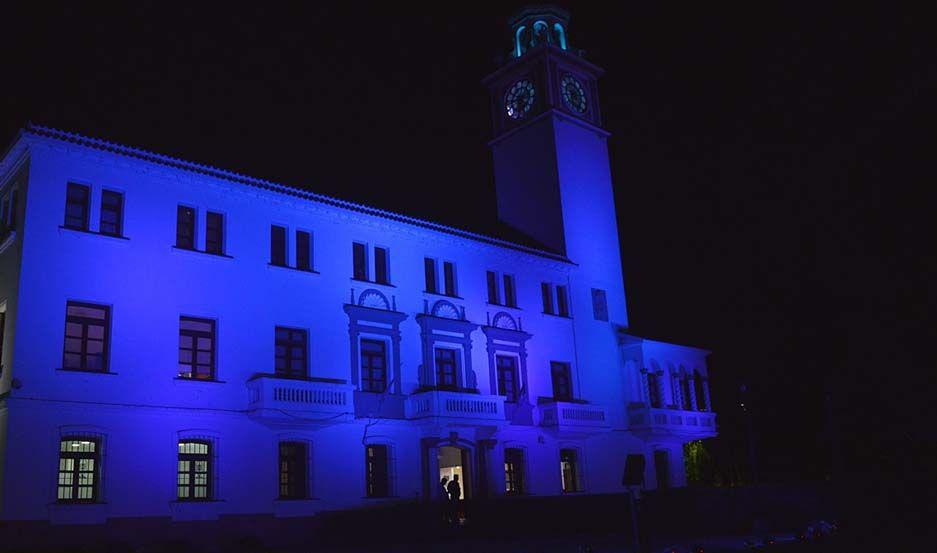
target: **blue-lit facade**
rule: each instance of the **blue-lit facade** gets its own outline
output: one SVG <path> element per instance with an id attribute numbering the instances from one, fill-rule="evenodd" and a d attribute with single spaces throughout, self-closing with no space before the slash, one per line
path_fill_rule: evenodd
<path id="1" fill-rule="evenodd" d="M 441 477 L 459 476 L 463 497 L 619 492 L 626 455 L 646 456 L 646 487 L 684 485 L 683 443 L 716 435 L 704 350 L 629 336 L 617 220 L 596 85 L 600 70 L 576 54 L 568 42 L 568 17 L 558 10 L 527 10 L 512 22 L 511 60 L 485 80 L 492 97 L 494 161 L 499 218 L 530 240 L 473 233 L 38 125 L 25 128 L 0 160 L 0 316 L 3 324 L 0 384 L 0 518 L 94 524 L 121 517 L 170 517 L 174 520 L 209 520 L 228 515 L 302 516 L 377 503 L 438 499 Z"/>

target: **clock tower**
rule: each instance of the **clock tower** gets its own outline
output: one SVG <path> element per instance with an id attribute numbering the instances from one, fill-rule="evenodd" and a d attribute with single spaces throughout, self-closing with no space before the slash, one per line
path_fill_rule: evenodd
<path id="1" fill-rule="evenodd" d="M 602 69 L 584 59 L 581 52 L 573 48 L 569 33 L 569 14 L 562 9 L 547 6 L 526 8 L 510 20 L 512 46 L 508 61 L 483 81 L 490 91 L 494 138 L 488 143 L 492 149 L 499 219 L 533 238 L 549 249 L 564 254 L 578 266 L 573 277 L 582 284 L 573 288 L 583 295 L 576 303 L 584 319 L 594 320 L 593 304 L 607 298 L 608 320 L 627 327 L 617 222 L 607 148 L 608 133 L 602 128 L 597 86 Z"/>

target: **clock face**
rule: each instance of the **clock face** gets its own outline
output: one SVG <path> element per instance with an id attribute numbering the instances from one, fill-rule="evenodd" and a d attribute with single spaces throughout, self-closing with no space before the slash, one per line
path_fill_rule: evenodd
<path id="1" fill-rule="evenodd" d="M 587 101 L 585 91 L 581 82 L 571 74 L 566 74 L 561 81 L 561 92 L 564 103 L 572 110 L 578 113 L 584 113 L 587 108 Z"/>
<path id="2" fill-rule="evenodd" d="M 534 85 L 528 80 L 521 80 L 514 83 L 505 95 L 505 108 L 508 116 L 513 119 L 519 119 L 527 115 L 534 103 L 536 95 Z"/>

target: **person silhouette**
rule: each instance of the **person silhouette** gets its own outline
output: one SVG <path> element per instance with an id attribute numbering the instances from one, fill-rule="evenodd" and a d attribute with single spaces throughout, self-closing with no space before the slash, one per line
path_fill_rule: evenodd
<path id="1" fill-rule="evenodd" d="M 453 474 L 453 479 L 447 484 L 447 491 L 449 495 L 449 501 L 451 522 L 454 524 L 459 523 L 459 519 L 461 488 L 459 481 L 459 474 Z"/>

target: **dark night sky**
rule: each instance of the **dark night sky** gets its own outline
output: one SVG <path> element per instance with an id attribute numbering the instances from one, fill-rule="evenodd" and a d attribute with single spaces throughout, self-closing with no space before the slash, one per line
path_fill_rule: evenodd
<path id="1" fill-rule="evenodd" d="M 912 351 L 918 325 L 937 303 L 926 286 L 936 273 L 933 245 L 920 239 L 934 194 L 911 190 L 932 168 L 933 151 L 923 148 L 935 129 L 937 70 L 925 14 L 843 10 L 815 5 L 723 10 L 713 7 L 640 2 L 612 13 L 598 4 L 572 3 L 571 43 L 608 72 L 600 84 L 606 127 L 612 132 L 611 149 L 632 331 L 640 335 L 713 349 L 714 400 L 728 449 L 737 448 L 741 427 L 734 389 L 747 381 L 753 390 L 762 471 L 768 478 L 815 477 L 826 473 L 824 388 L 833 390 L 832 419 L 846 450 L 859 449 L 857 429 L 909 429 L 908 420 L 933 416 L 928 404 L 905 399 L 933 379 Z M 506 19 L 521 3 L 440 16 L 352 7 L 218 4 L 204 8 L 141 7 L 134 2 L 118 8 L 13 7 L 1 34 L 0 140 L 9 141 L 28 120 L 144 148 L 463 227 L 481 227 L 494 217 L 488 100 L 480 81 L 509 49 Z M 446 190 L 472 190 L 449 202 Z"/>

